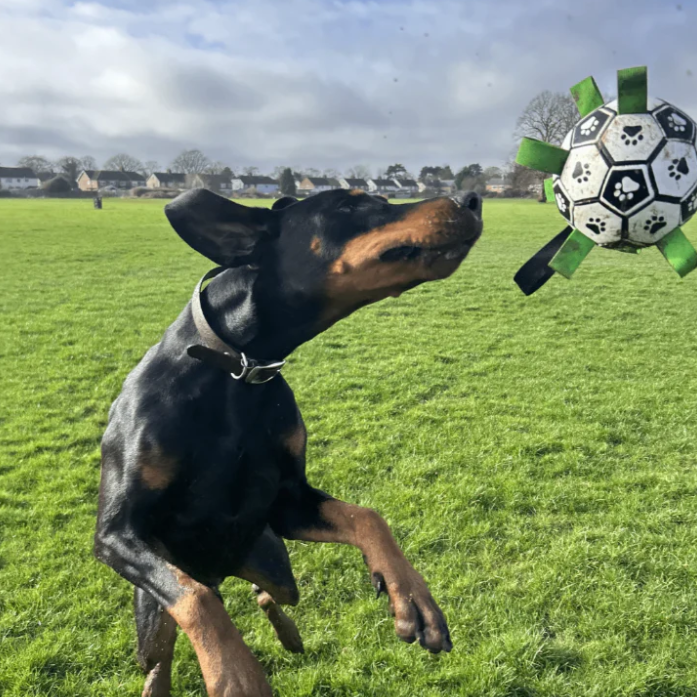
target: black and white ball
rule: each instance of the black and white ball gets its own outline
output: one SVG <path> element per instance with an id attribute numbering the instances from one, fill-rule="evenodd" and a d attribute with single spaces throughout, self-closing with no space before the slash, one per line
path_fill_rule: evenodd
<path id="1" fill-rule="evenodd" d="M 665 101 L 648 98 L 648 113 L 618 115 L 616 101 L 608 103 L 583 118 L 567 136 L 562 146 L 571 152 L 561 175 L 554 177 L 554 193 L 560 212 L 571 225 L 602 247 L 644 247 L 652 245 L 691 218 L 697 211 L 697 152 L 695 148 L 697 125 L 683 112 Z"/>

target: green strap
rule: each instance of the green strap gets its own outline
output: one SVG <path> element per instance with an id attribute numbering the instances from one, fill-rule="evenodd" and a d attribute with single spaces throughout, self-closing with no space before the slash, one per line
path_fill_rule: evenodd
<path id="1" fill-rule="evenodd" d="M 555 203 L 556 199 L 553 187 L 554 187 L 554 182 L 553 178 L 548 178 L 544 180 L 544 189 L 547 201 Z"/>
<path id="2" fill-rule="evenodd" d="M 589 77 L 573 86 L 570 91 L 580 114 L 583 118 L 604 104 L 603 97 L 593 77 Z"/>
<path id="3" fill-rule="evenodd" d="M 568 151 L 560 147 L 538 140 L 525 137 L 522 141 L 516 159 L 517 163 L 526 167 L 542 172 L 553 174 L 561 175 L 565 163 L 569 155 Z"/>
<path id="4" fill-rule="evenodd" d="M 631 68 L 618 71 L 618 114 L 635 114 L 647 112 L 647 69 L 645 65 L 641 67 Z"/>
<path id="5" fill-rule="evenodd" d="M 569 280 L 585 258 L 596 245 L 593 241 L 578 230 L 574 230 L 556 254 L 549 263 L 549 267 Z"/>
<path id="6" fill-rule="evenodd" d="M 679 227 L 658 241 L 656 245 L 668 262 L 676 271 L 683 278 L 697 267 L 697 253 L 691 243 Z"/>

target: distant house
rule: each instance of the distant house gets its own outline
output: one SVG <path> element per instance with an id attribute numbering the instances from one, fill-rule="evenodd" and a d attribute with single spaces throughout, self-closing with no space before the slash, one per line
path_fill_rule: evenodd
<path id="1" fill-rule="evenodd" d="M 40 185 L 40 180 L 32 169 L 23 167 L 0 167 L 0 189 L 21 189 L 38 188 Z"/>
<path id="2" fill-rule="evenodd" d="M 53 179 L 60 178 L 64 179 L 68 183 L 72 189 L 76 188 L 77 184 L 75 180 L 71 179 L 70 175 L 66 173 L 62 172 L 57 173 L 53 172 L 41 172 L 37 174 L 42 186 Z"/>
<path id="3" fill-rule="evenodd" d="M 428 189 L 436 192 L 440 195 L 446 195 L 454 192 L 456 188 L 455 185 L 454 180 L 441 180 L 434 178 L 429 178 L 427 181 L 418 183 L 418 191 L 422 192 Z"/>
<path id="4" fill-rule="evenodd" d="M 113 187 L 117 189 L 129 189 L 137 187 L 145 187 L 146 182 L 144 176 L 136 172 L 109 171 L 105 170 L 98 171 L 94 170 L 84 170 L 79 175 L 77 181 L 78 187 L 84 191 L 95 191 L 107 187 Z"/>
<path id="5" fill-rule="evenodd" d="M 236 192 L 242 192 L 254 189 L 261 194 L 270 195 L 277 194 L 279 187 L 278 182 L 271 177 L 265 176 L 241 175 L 232 179 L 232 190 Z"/>
<path id="6" fill-rule="evenodd" d="M 396 178 L 392 180 L 398 187 L 399 192 L 408 196 L 412 196 L 416 194 L 419 190 L 418 184 L 415 180 L 409 179 L 400 179 Z"/>
<path id="7" fill-rule="evenodd" d="M 225 195 L 231 195 L 233 190 L 232 182 L 231 178 L 225 175 L 200 173 L 201 174 L 193 174 L 185 175 L 185 184 L 184 188 L 192 189 L 203 188 Z"/>
<path id="8" fill-rule="evenodd" d="M 365 179 L 359 178 L 340 178 L 338 181 L 341 188 L 351 190 L 356 189 L 366 191 L 368 191 L 368 183 Z"/>
<path id="9" fill-rule="evenodd" d="M 372 179 L 373 178 L 367 180 L 369 191 L 372 193 L 388 194 L 398 192 L 400 187 L 393 179 L 386 179 L 380 178 Z"/>
<path id="10" fill-rule="evenodd" d="M 510 188 L 510 187 L 506 182 L 504 178 L 492 178 L 486 185 L 486 190 L 490 192 L 499 194 L 504 192 Z"/>
<path id="11" fill-rule="evenodd" d="M 305 177 L 296 188 L 300 191 L 304 191 L 313 194 L 338 188 L 342 188 L 338 179 L 323 177 Z"/>
<path id="12" fill-rule="evenodd" d="M 182 189 L 186 188 L 186 174 L 180 173 L 166 173 L 154 172 L 147 180 L 146 185 L 148 188 L 155 189 L 163 188 L 168 189 Z"/>

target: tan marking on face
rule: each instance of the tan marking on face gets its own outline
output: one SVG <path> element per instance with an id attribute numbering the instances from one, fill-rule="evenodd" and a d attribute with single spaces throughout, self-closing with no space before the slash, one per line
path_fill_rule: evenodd
<path id="1" fill-rule="evenodd" d="M 349 195 L 354 196 L 359 196 L 365 193 L 364 190 L 360 189 L 352 189 L 349 191 Z"/>
<path id="2" fill-rule="evenodd" d="M 179 599 L 167 610 L 188 636 L 197 654 L 209 697 L 225 697 L 232 694 L 253 694 L 262 697 L 273 697 L 259 663 L 244 643 L 241 636 L 227 614 L 223 605 L 211 589 L 199 583 L 175 567 L 169 565 L 183 591 Z"/>
<path id="3" fill-rule="evenodd" d="M 441 198 L 418 206 L 401 220 L 386 225 L 350 240 L 345 246 L 340 257 L 332 264 L 326 280 L 325 291 L 328 303 L 320 320 L 320 326 L 325 327 L 345 316 L 358 307 L 380 300 L 391 295 L 398 296 L 403 288 L 416 281 L 423 281 L 446 277 L 455 271 L 461 261 L 440 260 L 430 268 L 422 264 L 406 261 L 387 263 L 380 261 L 380 255 L 387 250 L 399 246 L 414 246 L 428 249 L 474 238 L 477 231 L 473 228 L 463 236 L 463 228 L 468 221 L 467 214 L 449 199 Z"/>
<path id="4" fill-rule="evenodd" d="M 321 252 L 322 243 L 319 237 L 315 236 L 312 240 L 310 246 L 311 251 L 318 256 Z"/>
<path id="5" fill-rule="evenodd" d="M 145 452 L 141 457 L 139 461 L 141 479 L 147 488 L 153 490 L 163 490 L 172 482 L 176 474 L 178 467 L 178 461 L 170 456 L 164 454 L 158 446 Z"/>

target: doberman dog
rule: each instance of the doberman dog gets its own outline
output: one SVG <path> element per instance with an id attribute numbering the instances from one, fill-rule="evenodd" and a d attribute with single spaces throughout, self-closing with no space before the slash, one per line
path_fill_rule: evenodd
<path id="1" fill-rule="evenodd" d="M 398 205 L 360 190 L 331 190 L 297 202 L 292 196 L 280 199 L 269 209 L 247 207 L 202 189 L 184 193 L 164 208 L 171 225 L 185 242 L 219 266 L 198 284 L 192 300 L 124 382 L 123 389 L 111 407 L 103 444 L 95 556 L 134 585 L 139 662 L 147 675 L 143 696 L 162 697 L 170 694 L 172 661 L 177 625 L 186 633 L 196 651 L 209 697 L 271 696 L 269 683 L 226 612 L 217 587 L 229 575 L 253 582 L 257 598 L 287 649 L 303 651 L 299 632 L 279 605 L 298 603 L 298 592 L 283 539 L 343 543 L 360 548 L 378 594 L 387 593 L 398 636 L 436 653 L 452 649 L 446 621 L 425 583 L 403 555 L 384 520 L 375 511 L 340 501 L 308 484 L 305 473 L 306 430 L 291 389 L 279 372 L 285 358 L 295 349 L 361 307 L 454 273 L 482 232 L 481 199 L 475 192 Z M 212 278 L 202 293 L 202 282 Z"/>

